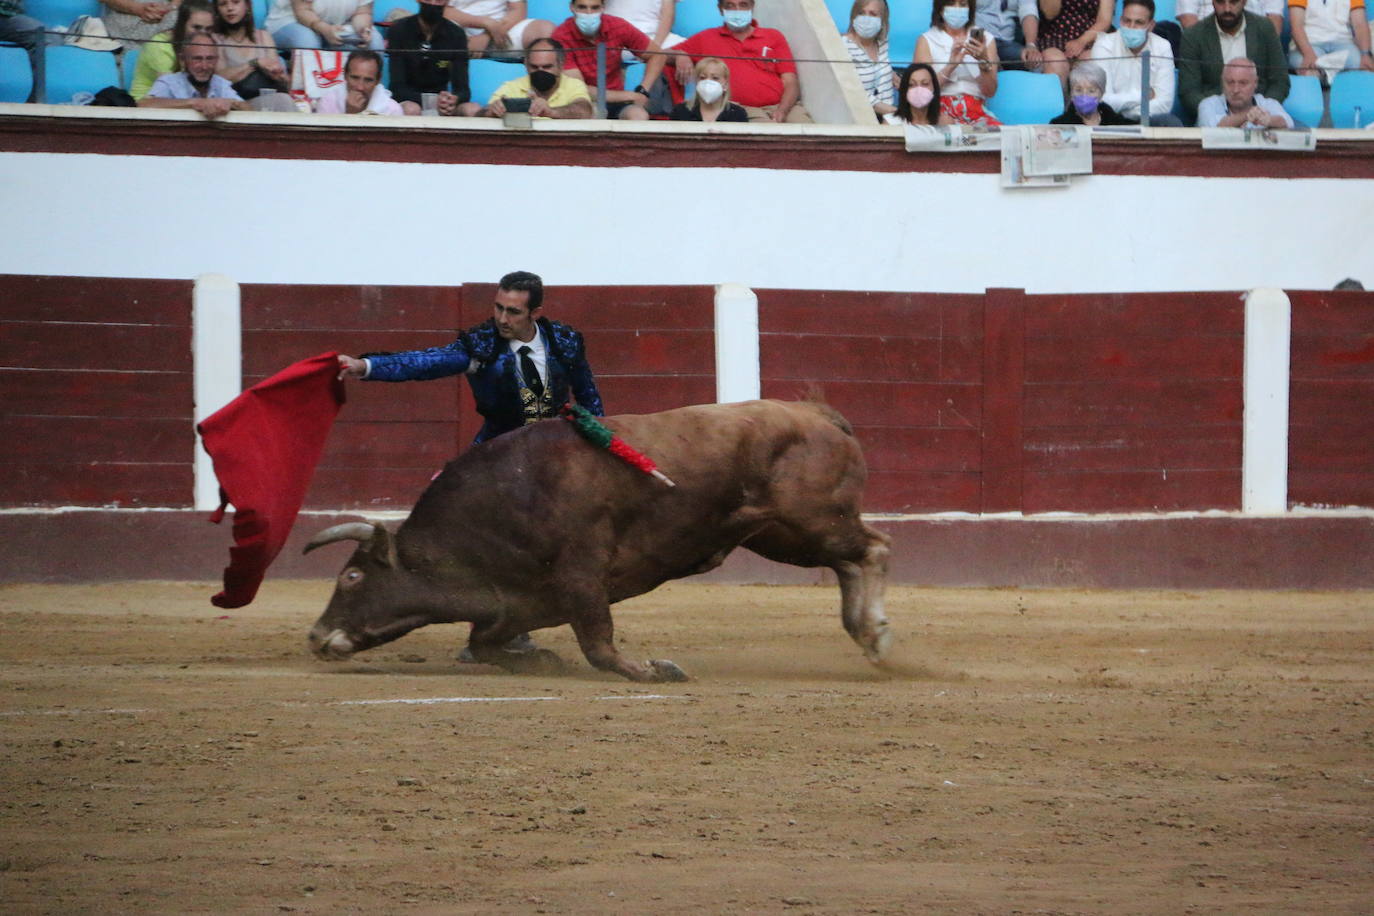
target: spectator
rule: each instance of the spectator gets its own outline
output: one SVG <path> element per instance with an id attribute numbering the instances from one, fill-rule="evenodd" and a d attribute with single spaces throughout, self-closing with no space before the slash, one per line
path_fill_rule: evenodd
<path id="1" fill-rule="evenodd" d="M 103 0 L 104 10 L 101 18 L 110 37 L 119 40 L 126 50 L 137 50 L 143 47 L 144 43 L 159 34 L 170 30 L 175 26 L 180 0 Z"/>
<path id="2" fill-rule="evenodd" d="M 861 83 L 879 122 L 896 111 L 894 103 L 895 77 L 890 63 L 889 32 L 889 10 L 886 0 L 855 0 L 850 11 L 851 28 L 843 34 L 843 41 L 856 68 Z"/>
<path id="3" fill-rule="evenodd" d="M 1038 45 L 1040 24 L 1036 0 L 977 0 L 974 16 L 975 23 L 996 39 L 998 56 L 1004 69 L 1025 69 L 1038 70 L 1042 62 L 1042 55 Z"/>
<path id="4" fill-rule="evenodd" d="M 561 44 L 552 38 L 543 38 L 534 40 L 527 50 L 525 64 L 526 76 L 502 84 L 494 93 L 481 113 L 491 117 L 503 117 L 506 112 L 505 99 L 530 99 L 530 116 L 558 119 L 590 119 L 594 113 L 591 98 L 584 83 L 565 72 L 565 54 Z"/>
<path id="5" fill-rule="evenodd" d="M 664 67 L 665 59 L 658 45 L 624 19 L 604 13 L 604 0 L 570 0 L 570 10 L 574 14 L 555 28 L 553 38 L 563 45 L 569 70 L 591 89 L 597 85 L 597 43 L 605 43 L 608 49 L 605 58 L 607 115 L 611 119 L 649 120 L 649 88 L 656 82 Z M 632 51 L 646 62 L 643 81 L 631 90 L 625 86 L 622 54 L 624 50 Z"/>
<path id="6" fill-rule="evenodd" d="M 218 46 L 208 33 L 191 34 L 180 49 L 181 70 L 159 76 L 145 97 L 138 103 L 140 107 L 173 109 L 186 108 L 196 110 L 208 119 L 223 117 L 231 110 L 247 110 L 252 107 L 237 95 L 229 82 L 214 72 L 220 58 Z"/>
<path id="7" fill-rule="evenodd" d="M 1104 100 L 1107 84 L 1107 75 L 1103 67 L 1093 61 L 1083 61 L 1074 67 L 1070 75 L 1070 98 L 1064 112 L 1051 120 L 1051 124 L 1062 125 L 1111 126 L 1132 123 L 1127 121 Z"/>
<path id="8" fill-rule="evenodd" d="M 936 71 L 941 92 L 941 107 L 955 123 L 989 127 L 1001 125 L 984 107 L 983 101 L 997 93 L 997 52 L 995 43 L 980 29 L 969 29 L 970 0 L 935 0 L 932 12 L 932 27 L 917 40 L 914 62 L 932 64 Z"/>
<path id="9" fill-rule="evenodd" d="M 39 51 L 46 39 L 44 22 L 24 14 L 23 0 L 0 0 L 0 42 L 8 42 L 24 48 L 28 53 L 31 70 L 36 78 L 27 102 L 42 102 L 37 97 L 38 86 L 37 77 L 43 65 Z"/>
<path id="10" fill-rule="evenodd" d="M 899 81 L 896 117 L 900 121 L 919 126 L 935 126 L 953 124 L 953 119 L 941 107 L 940 81 L 934 68 L 929 63 L 912 63 L 903 72 Z"/>
<path id="11" fill-rule="evenodd" d="M 1155 0 L 1125 0 L 1116 32 L 1101 35 L 1094 43 L 1091 58 L 1106 71 L 1107 86 L 1103 101 L 1116 111 L 1127 123 L 1141 122 L 1142 53 L 1148 49 L 1150 56 L 1150 100 L 1148 108 L 1151 125 L 1170 126 L 1183 126 L 1181 120 L 1172 113 L 1176 81 L 1172 49 L 1168 41 L 1154 32 Z"/>
<path id="12" fill-rule="evenodd" d="M 760 26 L 753 17 L 754 0 L 717 0 L 724 23 L 722 27 L 703 30 L 677 45 L 676 73 L 679 84 L 685 85 L 692 77 L 694 62 L 711 55 L 724 59 L 730 69 L 734 98 L 747 110 L 750 121 L 765 122 L 811 123 L 812 119 L 800 103 L 800 85 L 791 49 L 783 32 Z"/>
<path id="13" fill-rule="evenodd" d="M 1336 284 L 1333 288 L 1334 291 L 1365 291 L 1365 286 L 1358 280 L 1354 278 L 1346 278 Z"/>
<path id="14" fill-rule="evenodd" d="M 547 20 L 526 18 L 527 6 L 526 0 L 450 0 L 444 16 L 465 29 L 468 40 L 468 49 L 473 57 L 500 57 L 512 60 L 518 59 L 518 54 L 531 47 L 535 39 L 551 37 L 555 24 Z"/>
<path id="15" fill-rule="evenodd" d="M 192 35 L 212 33 L 214 25 L 214 15 L 209 0 L 184 0 L 179 7 L 172 27 L 169 31 L 161 33 L 144 43 L 138 56 L 130 89 L 130 93 L 136 101 L 141 101 L 149 92 L 154 83 L 162 75 L 177 71 L 180 53 L 186 39 Z"/>
<path id="16" fill-rule="evenodd" d="M 384 47 L 381 35 L 373 25 L 372 0 L 273 0 L 264 27 L 273 34 L 277 46 L 288 51 L 296 49 L 350 49 L 358 47 L 381 51 Z"/>
<path id="17" fill-rule="evenodd" d="M 1197 127 L 1237 127 L 1294 128 L 1294 123 L 1280 103 L 1257 93 L 1258 79 L 1256 65 L 1248 59 L 1238 58 L 1228 62 L 1223 69 L 1222 81 L 1223 93 L 1205 98 L 1198 107 Z"/>
<path id="18" fill-rule="evenodd" d="M 1245 11 L 1246 0 L 1212 0 L 1214 13 L 1184 31 L 1179 56 L 1178 84 L 1180 101 L 1189 117 L 1195 117 L 1198 106 L 1204 98 L 1222 93 L 1222 70 L 1225 63 L 1238 58 L 1246 58 L 1256 63 L 1259 76 L 1259 91 L 1266 97 L 1282 103 L 1290 91 L 1287 65 L 1277 34 L 1267 17 Z"/>
<path id="19" fill-rule="evenodd" d="M 397 20 L 389 27 L 388 40 L 390 63 L 390 91 L 407 115 L 421 115 L 424 93 L 437 94 L 437 113 L 444 116 L 471 116 L 476 114 L 480 106 L 471 102 L 468 77 L 467 35 L 464 29 L 444 16 L 448 0 L 419 0 L 419 14 Z"/>
<path id="20" fill-rule="evenodd" d="M 677 121 L 726 122 L 746 122 L 750 119 L 744 108 L 730 100 L 730 70 L 723 60 L 713 57 L 706 57 L 697 62 L 694 69 L 695 79 L 695 93 L 691 101 L 680 103 L 673 108 L 670 118 Z"/>
<path id="21" fill-rule="evenodd" d="M 1177 0 L 1175 11 L 1176 22 L 1184 29 L 1189 28 L 1210 13 L 1210 0 Z M 1281 35 L 1284 29 L 1284 23 L 1286 0 L 1254 0 L 1252 11 L 1266 16 L 1275 29 L 1275 33 Z"/>
<path id="22" fill-rule="evenodd" d="M 1090 60 L 1089 52 L 1096 39 L 1110 28 L 1114 5 L 1113 0 L 1039 0 L 1041 14 L 1039 43 L 1044 59 L 1044 71 L 1059 75 L 1062 85 L 1067 87 L 1070 68 L 1077 62 Z"/>
<path id="23" fill-rule="evenodd" d="M 1319 75 L 1318 62 L 1321 58 L 1325 69 L 1334 70 L 1374 69 L 1374 59 L 1371 55 L 1371 38 L 1365 0 L 1316 0 L 1310 3 L 1306 0 L 1289 0 L 1292 40 L 1289 55 L 1290 65 L 1301 74 Z"/>
<path id="24" fill-rule="evenodd" d="M 642 32 L 662 48 L 669 48 L 681 43 L 685 38 L 673 32 L 676 0 L 606 0 L 606 11 L 627 21 Z M 627 64 L 635 59 L 633 53 L 628 52 L 623 56 Z"/>
<path id="25" fill-rule="evenodd" d="M 286 90 L 289 86 L 288 76 L 271 35 L 266 29 L 256 28 L 250 0 L 216 0 L 214 11 L 214 34 L 220 46 L 220 59 L 217 73 L 232 83 L 237 94 L 246 100 L 255 99 L 263 89 Z"/>
<path id="26" fill-rule="evenodd" d="M 316 112 L 322 114 L 404 115 L 404 111 L 392 97 L 390 92 L 381 82 L 383 63 L 381 55 L 369 48 L 350 52 L 345 68 L 345 82 L 325 90 L 316 105 Z"/>

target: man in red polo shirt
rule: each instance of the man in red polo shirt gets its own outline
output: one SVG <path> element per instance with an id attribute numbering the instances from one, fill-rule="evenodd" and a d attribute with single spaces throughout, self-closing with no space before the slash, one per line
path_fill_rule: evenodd
<path id="1" fill-rule="evenodd" d="M 745 107 L 751 121 L 811 123 L 812 119 L 799 102 L 800 86 L 791 49 L 784 35 L 778 30 L 761 27 L 753 18 L 754 0 L 717 0 L 724 22 L 723 26 L 699 32 L 673 48 L 678 80 L 683 86 L 691 79 L 694 62 L 704 57 L 718 57 L 724 60 L 730 71 L 730 98 Z"/>
<path id="2" fill-rule="evenodd" d="M 567 72 L 586 83 L 590 92 L 595 96 L 597 81 L 597 43 L 606 43 L 607 117 L 631 120 L 648 120 L 649 90 L 660 76 L 666 61 L 659 45 L 624 19 L 604 14 L 604 0 L 571 0 L 570 8 L 573 15 L 554 30 L 553 37 L 564 45 L 567 57 Z M 622 51 L 628 49 L 646 62 L 643 81 L 632 89 L 624 85 Z"/>

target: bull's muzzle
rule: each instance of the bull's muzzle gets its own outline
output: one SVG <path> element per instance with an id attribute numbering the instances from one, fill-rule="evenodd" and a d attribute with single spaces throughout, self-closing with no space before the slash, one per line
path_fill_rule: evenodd
<path id="1" fill-rule="evenodd" d="M 311 650 L 317 657 L 327 660 L 342 660 L 351 657 L 356 650 L 353 643 L 341 629 L 331 629 L 317 626 L 309 632 L 308 641 Z"/>

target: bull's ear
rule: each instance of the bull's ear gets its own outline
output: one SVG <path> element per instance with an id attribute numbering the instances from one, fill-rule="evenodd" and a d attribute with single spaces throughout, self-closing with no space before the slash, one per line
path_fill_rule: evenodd
<path id="1" fill-rule="evenodd" d="M 373 559 L 382 565 L 393 568 L 399 565 L 396 547 L 393 535 L 386 527 L 379 523 L 373 523 L 373 534 L 369 544 L 369 553 Z"/>

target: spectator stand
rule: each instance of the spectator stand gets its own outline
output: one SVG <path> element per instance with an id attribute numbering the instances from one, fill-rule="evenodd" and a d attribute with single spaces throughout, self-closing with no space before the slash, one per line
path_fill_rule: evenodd
<path id="1" fill-rule="evenodd" d="M 1282 104 L 1287 113 L 1297 122 L 1306 127 L 1315 128 L 1321 126 L 1325 113 L 1325 100 L 1319 76 L 1310 75 L 1291 75 L 1290 80 L 1290 92 Z"/>
<path id="2" fill-rule="evenodd" d="M 46 48 L 46 101 L 50 104 L 70 104 L 83 93 L 93 95 L 106 87 L 123 85 L 114 53 L 107 51 L 93 51 L 66 45 L 59 45 Z"/>
<path id="3" fill-rule="evenodd" d="M 1064 111 L 1063 95 L 1058 77 L 1052 74 L 1015 70 L 999 72 L 997 92 L 987 103 L 988 107 L 999 120 L 1008 125 L 1035 124 L 1045 124 Z"/>
<path id="4" fill-rule="evenodd" d="M 1374 123 L 1374 72 L 1352 70 L 1339 73 L 1332 82 L 1329 97 L 1332 127 L 1363 129 Z"/>
<path id="5" fill-rule="evenodd" d="M 0 46 L 0 102 L 11 103 L 25 103 L 33 89 L 33 77 L 27 51 L 23 48 L 15 46 Z"/>
<path id="6" fill-rule="evenodd" d="M 48 27 L 68 27 L 79 17 L 85 15 L 100 17 L 103 9 L 99 0 L 25 0 L 25 13 L 41 21 Z"/>

